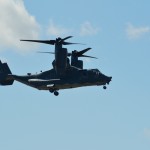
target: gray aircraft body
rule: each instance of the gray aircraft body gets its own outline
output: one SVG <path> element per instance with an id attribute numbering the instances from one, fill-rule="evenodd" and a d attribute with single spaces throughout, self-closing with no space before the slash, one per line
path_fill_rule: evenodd
<path id="1" fill-rule="evenodd" d="M 77 43 L 64 42 L 66 40 L 72 37 L 73 36 L 69 36 L 63 39 L 59 38 L 55 40 L 43 40 L 45 41 L 37 40 L 20 40 L 22 41 L 35 42 L 48 44 L 53 45 L 55 45 L 55 52 L 51 54 L 55 54 L 55 58 L 52 64 L 53 68 L 50 70 L 43 72 L 38 73 L 40 74 L 34 74 L 28 73 L 27 75 L 21 76 L 13 74 L 11 72 L 7 64 L 8 63 L 2 63 L 0 60 L 0 85 L 4 86 L 7 85 L 12 85 L 14 81 L 17 81 L 37 89 L 42 90 L 47 90 L 54 94 L 56 96 L 60 95 L 59 94 L 58 90 L 75 88 L 87 86 L 98 86 L 102 85 L 105 90 L 106 88 L 106 84 L 109 84 L 112 78 L 107 76 L 103 74 L 97 69 L 83 69 L 83 62 L 82 60 L 78 60 L 79 57 L 85 57 L 94 58 L 96 57 L 86 56 L 88 55 L 83 55 L 84 53 L 91 49 L 92 48 L 88 48 L 81 51 L 77 51 L 75 50 L 71 52 L 73 53 L 68 53 L 67 49 L 62 47 L 62 45 L 79 44 Z M 67 58 L 71 56 L 71 64 L 69 58 Z M 50 52 L 41 52 L 44 53 L 52 53 Z"/>

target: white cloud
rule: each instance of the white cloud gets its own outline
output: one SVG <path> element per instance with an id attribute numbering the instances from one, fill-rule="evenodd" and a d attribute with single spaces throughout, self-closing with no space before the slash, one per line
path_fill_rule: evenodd
<path id="1" fill-rule="evenodd" d="M 93 25 L 89 22 L 88 21 L 81 24 L 80 28 L 75 28 L 77 29 L 71 28 L 67 28 L 62 26 L 55 23 L 54 22 L 53 20 L 50 20 L 49 25 L 47 31 L 48 35 L 54 36 L 56 37 L 60 36 L 64 36 L 65 34 L 65 36 L 72 35 L 87 36 L 95 35 L 99 32 L 99 28 L 97 27 L 93 27 Z"/>
<path id="2" fill-rule="evenodd" d="M 99 28 L 98 27 L 94 27 L 91 23 L 87 21 L 88 22 L 84 22 L 81 26 L 80 33 L 81 36 L 88 36 L 95 35 L 99 32 Z"/>
<path id="3" fill-rule="evenodd" d="M 32 15 L 29 14 L 24 5 L 23 0 L 0 0 L 0 45 L 1 49 L 4 48 L 17 50 L 20 52 L 28 51 L 32 46 L 30 47 L 29 45 L 31 44 L 20 42 L 19 40 L 23 38 L 34 39 L 34 38 L 37 39 L 39 35 L 39 26 L 35 19 Z"/>
<path id="4" fill-rule="evenodd" d="M 48 34 L 49 35 L 57 37 L 60 36 L 69 35 L 71 33 L 71 29 L 66 28 L 59 25 L 56 25 L 53 20 L 50 20 L 49 25 L 47 30 Z"/>
<path id="5" fill-rule="evenodd" d="M 147 33 L 149 33 L 150 31 L 150 27 L 136 27 L 131 24 L 132 23 L 128 23 L 127 26 L 126 32 L 129 39 L 136 39 L 141 37 Z"/>

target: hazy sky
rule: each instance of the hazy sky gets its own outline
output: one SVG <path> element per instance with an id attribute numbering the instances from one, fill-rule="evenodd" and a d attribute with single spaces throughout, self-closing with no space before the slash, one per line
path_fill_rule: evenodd
<path id="1" fill-rule="evenodd" d="M 81 50 L 88 47 L 92 47 L 92 49 L 87 55 L 97 56 L 99 60 L 84 59 L 84 68 L 98 68 L 102 73 L 113 77 L 112 81 L 105 92 L 102 87 L 90 87 L 67 90 L 60 91 L 60 95 L 56 97 L 52 94 L 46 91 L 40 91 L 16 82 L 12 86 L 0 87 L 0 150 L 150 150 L 150 144 L 150 66 L 150 1 L 148 0 L 91 0 L 78 0 L 74 1 L 68 0 L 59 0 L 55 1 L 47 0 L 39 1 L 41 0 L 0 0 L 0 58 L 3 62 L 7 61 L 13 74 L 23 75 L 29 72 L 34 73 L 47 70 L 52 68 L 53 55 L 46 55 L 37 54 L 36 51 L 54 51 L 54 47 L 46 45 L 19 42 L 20 39 L 54 39 L 59 36 L 63 37 L 72 35 L 75 36 L 67 41 L 84 43 L 87 45 L 75 45 L 67 46 L 69 52 L 74 49 Z"/>

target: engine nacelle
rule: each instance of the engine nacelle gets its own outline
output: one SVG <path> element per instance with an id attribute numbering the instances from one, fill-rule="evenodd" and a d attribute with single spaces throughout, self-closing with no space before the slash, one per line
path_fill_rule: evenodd
<path id="1" fill-rule="evenodd" d="M 81 60 L 75 60 L 77 61 L 73 61 L 72 60 L 71 65 L 81 69 L 83 69 L 83 61 Z"/>
<path id="2" fill-rule="evenodd" d="M 55 58 L 54 67 L 56 71 L 57 74 L 59 75 L 63 75 L 65 73 L 67 66 L 67 49 L 66 48 L 62 48 L 58 51 L 56 51 Z"/>

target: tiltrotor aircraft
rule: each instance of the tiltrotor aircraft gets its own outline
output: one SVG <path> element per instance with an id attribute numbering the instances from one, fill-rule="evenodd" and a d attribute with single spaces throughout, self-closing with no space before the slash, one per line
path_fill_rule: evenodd
<path id="1" fill-rule="evenodd" d="M 91 86 L 97 85 L 98 86 L 102 85 L 104 89 L 106 89 L 106 85 L 107 83 L 108 85 L 112 78 L 113 77 L 109 77 L 103 74 L 97 69 L 83 69 L 83 62 L 82 60 L 78 60 L 79 57 L 82 57 L 97 58 L 89 56 L 83 54 L 92 48 L 83 49 L 85 50 L 79 51 L 75 50 L 70 53 L 67 50 L 67 48 L 63 48 L 63 45 L 78 44 L 80 43 L 74 43 L 66 42 L 67 39 L 72 38 L 72 36 L 67 36 L 69 37 L 63 38 L 63 39 L 59 37 L 54 40 L 20 40 L 22 41 L 35 42 L 53 45 L 55 45 L 55 51 L 54 53 L 50 52 L 42 52 L 45 53 L 51 53 L 55 55 L 55 59 L 52 63 L 53 68 L 50 70 L 43 72 L 38 73 L 40 74 L 34 74 L 28 73 L 27 75 L 21 76 L 13 74 L 11 72 L 7 64 L 8 63 L 2 63 L 0 60 L 0 85 L 12 85 L 14 81 L 15 80 L 22 83 L 37 89 L 42 90 L 48 90 L 56 96 L 60 95 L 59 94 L 59 90 L 65 89 L 78 88 L 78 87 Z M 71 64 L 70 61 L 69 56 L 70 58 L 71 56 Z"/>

